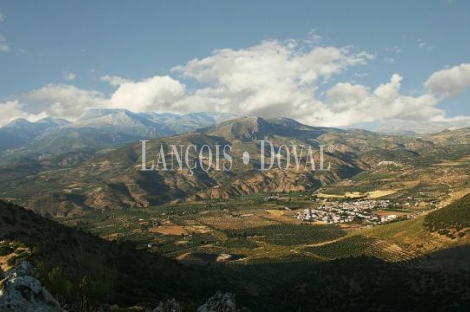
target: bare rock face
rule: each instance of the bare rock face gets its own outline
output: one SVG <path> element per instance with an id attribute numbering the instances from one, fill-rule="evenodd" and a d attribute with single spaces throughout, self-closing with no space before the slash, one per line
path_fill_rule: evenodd
<path id="1" fill-rule="evenodd" d="M 41 286 L 40 282 L 32 276 L 33 270 L 29 262 L 23 261 L 21 265 L 5 273 L 4 276 L 0 282 L 0 311 L 34 312 L 64 312 L 57 301 L 53 297 L 45 288 Z"/>
<path id="2" fill-rule="evenodd" d="M 208 299 L 204 305 L 200 306 L 197 310 L 197 312 L 236 312 L 238 311 L 236 307 L 235 298 L 234 294 L 230 293 L 223 293 L 218 291 L 215 295 Z"/>
<path id="3" fill-rule="evenodd" d="M 183 311 L 179 303 L 174 299 L 170 299 L 164 302 L 161 301 L 159 304 L 152 312 L 181 312 Z"/>
<path id="4" fill-rule="evenodd" d="M 208 299 L 205 304 L 204 304 L 197 309 L 197 312 L 249 312 L 251 311 L 245 308 L 237 309 L 235 301 L 235 295 L 231 293 L 223 293 L 219 290 L 215 295 Z M 159 304 L 152 312 L 184 312 L 181 306 L 175 299 L 171 299 L 164 302 L 161 301 Z"/>

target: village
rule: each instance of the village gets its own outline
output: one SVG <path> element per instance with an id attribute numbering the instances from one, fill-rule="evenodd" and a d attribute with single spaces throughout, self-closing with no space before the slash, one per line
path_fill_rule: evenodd
<path id="1" fill-rule="evenodd" d="M 390 205 L 390 200 L 359 200 L 357 201 L 350 201 L 340 202 L 336 201 L 330 202 L 323 202 L 318 208 L 307 208 L 297 214 L 296 218 L 299 220 L 314 222 L 322 222 L 327 224 L 331 224 L 355 222 L 364 222 L 373 225 L 377 225 L 396 220 L 398 216 L 396 214 L 392 214 L 385 216 L 381 216 L 375 213 L 374 212 L 380 209 L 387 209 Z"/>

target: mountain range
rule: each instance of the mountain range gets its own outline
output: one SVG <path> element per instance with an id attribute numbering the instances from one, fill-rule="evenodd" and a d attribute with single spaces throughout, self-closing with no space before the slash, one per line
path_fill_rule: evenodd
<path id="1" fill-rule="evenodd" d="M 38 278 L 61 303 L 81 305 L 85 296 L 92 307 L 111 302 L 124 306 L 156 307 L 159 301 L 176 298 L 188 311 L 192 311 L 218 290 L 233 292 L 241 304 L 256 311 L 306 311 L 310 306 L 323 310 L 427 310 L 452 306 L 459 310 L 468 304 L 469 269 L 468 264 L 470 168 L 470 127 L 419 135 L 393 135 L 360 130 L 308 126 L 287 118 L 270 119 L 203 114 L 176 115 L 164 114 L 137 114 L 123 110 L 94 110 L 72 123 L 61 120 L 48 119 L 34 123 L 18 120 L 2 128 L 4 136 L 17 135 L 24 143 L 4 150 L 0 176 L 0 256 L 0 266 L 10 268 L 26 260 L 38 268 Z M 334 225 L 314 224 L 293 218 L 296 212 L 331 201 L 353 201 L 382 199 L 394 204 L 386 214 L 411 214 L 410 218 L 375 226 L 360 223 Z M 198 168 L 190 169 L 186 165 L 173 171 L 163 171 L 163 162 L 177 164 L 172 146 L 195 146 L 186 155 L 190 163 L 199 162 Z M 330 166 L 330 171 L 308 170 L 306 162 L 301 162 L 298 170 L 293 159 L 287 169 L 287 160 L 293 156 L 292 145 L 305 160 L 309 145 L 313 150 L 313 160 L 319 168 L 322 147 L 324 163 Z M 210 156 L 205 146 L 213 150 L 228 145 L 232 159 L 230 171 L 216 170 L 216 158 L 223 167 L 229 160 L 221 153 Z M 260 170 L 262 159 L 276 161 L 270 170 Z M 141 138 L 146 140 L 147 158 L 143 160 Z M 159 170 L 140 170 L 143 166 L 150 169 L 152 160 Z M 262 142 L 269 142 L 273 149 L 262 150 Z"/>
<path id="2" fill-rule="evenodd" d="M 453 130 L 470 127 L 470 120 L 464 118 L 460 119 L 456 118 L 457 119 L 452 119 L 440 121 L 424 121 L 402 120 L 395 119 L 366 123 L 360 123 L 350 126 L 380 133 L 400 135 L 426 135 L 435 133 L 446 130 Z"/>
<path id="3" fill-rule="evenodd" d="M 215 154 L 210 165 L 207 150 L 203 154 L 203 165 L 212 170 L 195 169 L 191 172 L 187 166 L 173 171 L 142 171 L 142 144 L 137 140 L 145 136 L 145 131 L 138 135 L 130 135 L 140 129 L 147 129 L 145 125 L 161 118 L 165 120 L 186 120 L 194 127 L 198 124 L 214 123 L 216 117 L 198 114 L 188 116 L 160 115 L 149 115 L 145 118 L 120 109 L 109 114 L 96 110 L 73 123 L 54 131 L 55 135 L 64 131 L 84 130 L 98 124 L 101 130 L 107 125 L 111 132 L 127 132 L 132 143 L 120 147 L 111 146 L 96 153 L 96 146 L 74 150 L 61 154 L 58 148 L 56 156 L 23 159 L 3 166 L 0 170 L 1 196 L 12 200 L 41 213 L 56 215 L 81 214 L 89 210 L 148 207 L 177 200 L 196 201 L 215 199 L 227 199 L 254 193 L 313 191 L 321 187 L 337 183 L 341 184 L 361 172 L 379 172 L 386 170 L 397 177 L 393 185 L 405 180 L 412 181 L 417 174 L 430 183 L 430 188 L 439 188 L 434 174 L 439 175 L 439 171 L 428 171 L 429 165 L 464 156 L 470 141 L 470 129 L 449 130 L 426 136 L 409 136 L 385 135 L 363 130 L 347 130 L 308 126 L 286 118 L 266 119 L 255 117 L 243 117 L 228 120 L 189 132 L 149 140 L 146 146 L 148 153 L 146 166 L 152 160 L 157 161 L 160 148 L 167 148 L 164 157 L 167 163 L 174 162 L 174 155 L 168 150 L 171 145 L 187 147 L 193 145 L 199 150 L 204 145 L 215 151 L 216 146 L 230 146 L 233 167 L 228 171 L 214 170 Z M 318 171 L 306 170 L 307 149 L 298 155 L 305 161 L 297 168 L 293 159 L 289 168 L 281 170 L 280 165 L 285 167 L 288 156 L 286 149 L 281 146 L 311 146 L 314 152 L 314 162 L 319 166 L 320 144 L 323 148 L 324 164 L 331 164 L 331 171 Z M 261 156 L 266 161 L 275 160 L 272 170 L 261 171 Z M 274 150 L 261 151 L 261 140 L 269 141 Z M 200 155 L 191 150 L 188 154 L 190 163 L 197 162 Z M 383 167 L 383 163 L 397 163 L 401 165 L 395 168 Z M 242 161 L 244 152 L 252 156 L 246 164 Z M 455 187 L 456 191 L 466 187 L 460 182 Z M 66 142 L 70 144 L 70 140 L 64 136 L 58 136 Z M 225 161 L 220 153 L 218 160 L 221 164 Z M 117 126 L 123 123 L 128 124 L 128 128 Z M 45 146 L 35 145 L 36 139 L 27 146 Z M 439 198 L 444 200 L 444 193 L 440 192 Z M 222 115 L 218 121 L 229 116 Z M 363 189 L 372 188 L 364 184 Z"/>
<path id="4" fill-rule="evenodd" d="M 85 149 L 100 150 L 144 139 L 149 139 L 178 134 L 215 124 L 221 121 L 235 117 L 236 115 L 220 113 L 194 113 L 183 115 L 164 113 L 134 113 L 124 109 L 92 109 L 73 122 L 49 117 L 35 122 L 30 122 L 24 119 L 16 119 L 0 129 L 0 161 L 6 162 L 23 157 L 32 159 L 40 157 L 48 157 Z"/>

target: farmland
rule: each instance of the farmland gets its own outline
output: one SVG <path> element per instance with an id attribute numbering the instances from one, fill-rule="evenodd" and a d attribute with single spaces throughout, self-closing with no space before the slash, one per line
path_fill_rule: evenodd
<path id="1" fill-rule="evenodd" d="M 393 262 L 412 259 L 446 247 L 459 245 L 468 232 L 465 221 L 452 220 L 445 209 L 440 208 L 468 193 L 468 184 L 463 177 L 470 173 L 465 165 L 469 161 L 467 157 L 458 154 L 445 160 L 428 159 L 428 166 L 411 159 L 402 166 L 381 166 L 363 171 L 349 179 L 321 186 L 309 191 L 258 192 L 223 199 L 206 197 L 188 201 L 179 200 L 141 208 L 137 207 L 131 208 L 95 210 L 84 214 L 56 218 L 61 222 L 81 229 L 111 240 L 135 242 L 138 248 L 160 255 L 185 261 L 220 262 L 218 255 L 226 255 L 223 262 L 238 271 L 240 265 L 284 261 L 324 261 L 366 255 Z M 353 206 L 359 201 L 389 201 L 387 207 L 372 208 L 371 213 L 384 218 L 391 216 L 393 221 L 370 223 L 355 219 L 347 223 L 327 224 L 323 221 L 309 222 L 296 218 L 310 208 L 316 212 L 322 205 L 331 213 L 334 207 Z M 460 209 L 459 220 L 469 220 L 465 210 Z M 436 163 L 435 170 L 427 170 L 432 163 Z"/>

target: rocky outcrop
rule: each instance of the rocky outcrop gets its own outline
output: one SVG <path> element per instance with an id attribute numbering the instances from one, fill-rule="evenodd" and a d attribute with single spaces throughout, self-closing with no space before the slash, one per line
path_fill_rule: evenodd
<path id="1" fill-rule="evenodd" d="M 161 301 L 159 304 L 152 312 L 182 312 L 183 310 L 178 302 L 174 299 L 170 299 L 164 302 Z"/>
<path id="2" fill-rule="evenodd" d="M 231 293 L 223 293 L 218 291 L 215 295 L 208 299 L 205 304 L 204 304 L 197 309 L 197 312 L 249 312 L 247 308 L 237 309 L 235 301 L 235 295 Z M 170 299 L 164 302 L 161 301 L 157 307 L 151 312 L 182 312 L 183 310 L 180 304 L 174 299 Z"/>
<path id="3" fill-rule="evenodd" d="M 236 307 L 235 298 L 234 294 L 230 293 L 223 293 L 218 291 L 215 295 L 208 299 L 204 305 L 200 306 L 197 310 L 197 312 L 236 312 L 238 311 Z"/>
<path id="4" fill-rule="evenodd" d="M 5 273 L 0 282 L 0 311 L 33 312 L 66 312 L 60 306 L 56 299 L 44 288 L 38 280 L 33 277 L 33 269 L 29 262 L 24 261 L 21 265 Z"/>

